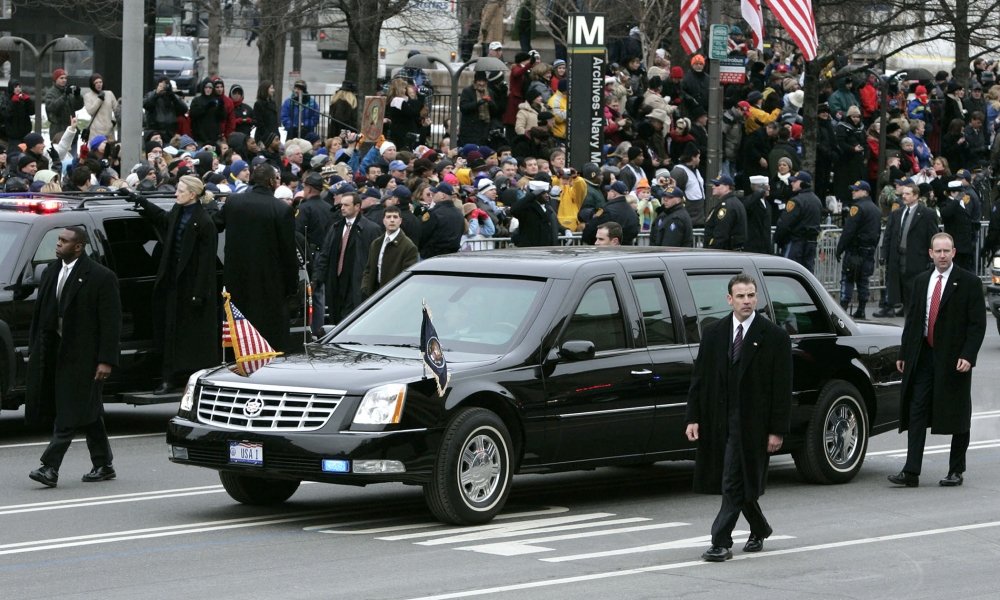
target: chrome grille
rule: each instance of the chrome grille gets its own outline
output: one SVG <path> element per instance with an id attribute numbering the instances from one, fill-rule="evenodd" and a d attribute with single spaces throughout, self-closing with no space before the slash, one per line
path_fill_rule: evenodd
<path id="1" fill-rule="evenodd" d="M 243 387 L 226 384 L 218 385 L 203 381 L 199 388 L 197 413 L 199 421 L 229 429 L 248 431 L 310 431 L 319 429 L 326 424 L 343 398 L 344 391 L 300 388 L 283 388 L 263 385 Z"/>

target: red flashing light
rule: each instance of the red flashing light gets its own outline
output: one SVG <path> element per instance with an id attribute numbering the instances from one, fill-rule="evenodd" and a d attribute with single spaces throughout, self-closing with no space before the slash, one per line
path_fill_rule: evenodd
<path id="1" fill-rule="evenodd" d="M 20 199 L 4 198 L 0 200 L 0 208 L 12 209 L 21 212 L 29 212 L 37 214 L 49 214 L 57 212 L 64 206 L 64 201 L 52 199 Z"/>

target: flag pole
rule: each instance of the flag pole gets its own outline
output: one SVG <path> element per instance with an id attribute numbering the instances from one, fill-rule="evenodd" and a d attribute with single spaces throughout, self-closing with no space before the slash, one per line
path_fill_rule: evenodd
<path id="1" fill-rule="evenodd" d="M 421 362 L 423 369 L 423 378 L 428 378 L 427 370 L 427 366 L 425 358 L 426 350 L 422 343 L 420 348 L 421 354 Z M 422 313 L 426 313 L 427 307 L 426 299 L 422 298 L 421 302 L 422 306 Z M 422 314 L 421 327 L 421 341 L 423 337 L 423 320 L 424 314 Z"/>

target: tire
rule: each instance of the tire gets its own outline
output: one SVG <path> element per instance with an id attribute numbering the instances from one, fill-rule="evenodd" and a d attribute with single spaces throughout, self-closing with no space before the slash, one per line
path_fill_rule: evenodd
<path id="1" fill-rule="evenodd" d="M 322 51 L 321 54 L 321 58 L 324 59 L 330 59 L 332 54 L 326 51 Z"/>
<path id="2" fill-rule="evenodd" d="M 850 482 L 862 467 L 867 449 L 869 434 L 868 414 L 864 399 L 855 386 L 843 380 L 832 380 L 822 389 L 807 430 L 804 446 L 792 453 L 799 474 L 807 481 L 822 484 L 836 484 Z"/>
<path id="3" fill-rule="evenodd" d="M 460 525 L 482 524 L 491 521 L 504 506 L 510 490 L 511 480 L 511 438 L 503 421 L 493 412 L 480 408 L 468 408 L 458 412 L 446 428 L 440 449 L 432 470 L 431 479 L 424 487 L 425 500 L 432 513 L 442 522 Z"/>
<path id="4" fill-rule="evenodd" d="M 219 478 L 224 488 L 231 498 L 243 504 L 258 506 L 266 506 L 280 504 L 292 496 L 300 485 L 299 481 L 289 480 L 269 479 L 224 471 L 219 471 Z"/>

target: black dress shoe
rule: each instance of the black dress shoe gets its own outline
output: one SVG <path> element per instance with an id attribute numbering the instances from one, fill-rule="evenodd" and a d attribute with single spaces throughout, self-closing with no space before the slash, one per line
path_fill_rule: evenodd
<path id="1" fill-rule="evenodd" d="M 746 543 L 743 548 L 743 551 L 748 553 L 759 552 L 763 550 L 764 541 L 764 537 L 759 536 L 755 535 L 750 535 Z"/>
<path id="2" fill-rule="evenodd" d="M 893 310 L 890 308 L 883 308 L 878 310 L 873 313 L 873 317 L 880 318 L 886 318 L 894 316 Z"/>
<path id="3" fill-rule="evenodd" d="M 940 486 L 948 487 L 961 486 L 963 483 L 963 477 L 962 473 L 954 472 L 950 472 L 947 476 L 939 481 Z"/>
<path id="4" fill-rule="evenodd" d="M 153 392 L 154 395 L 163 395 L 176 392 L 180 390 L 179 386 L 175 386 L 168 382 L 162 382 Z"/>
<path id="5" fill-rule="evenodd" d="M 732 558 L 732 554 L 731 549 L 717 546 L 713 546 L 702 554 L 702 559 L 709 562 L 723 562 Z"/>
<path id="6" fill-rule="evenodd" d="M 58 477 L 58 471 L 53 467 L 44 465 L 39 468 L 29 473 L 29 478 L 51 488 L 57 487 Z"/>
<path id="7" fill-rule="evenodd" d="M 898 485 L 902 485 L 908 487 L 918 487 L 919 483 L 919 476 L 902 471 L 897 474 L 888 476 L 888 480 L 892 483 Z"/>
<path id="8" fill-rule="evenodd" d="M 106 465 L 104 466 L 96 467 L 82 477 L 82 482 L 94 482 L 114 479 L 116 477 L 116 473 L 114 469 L 111 465 Z"/>

